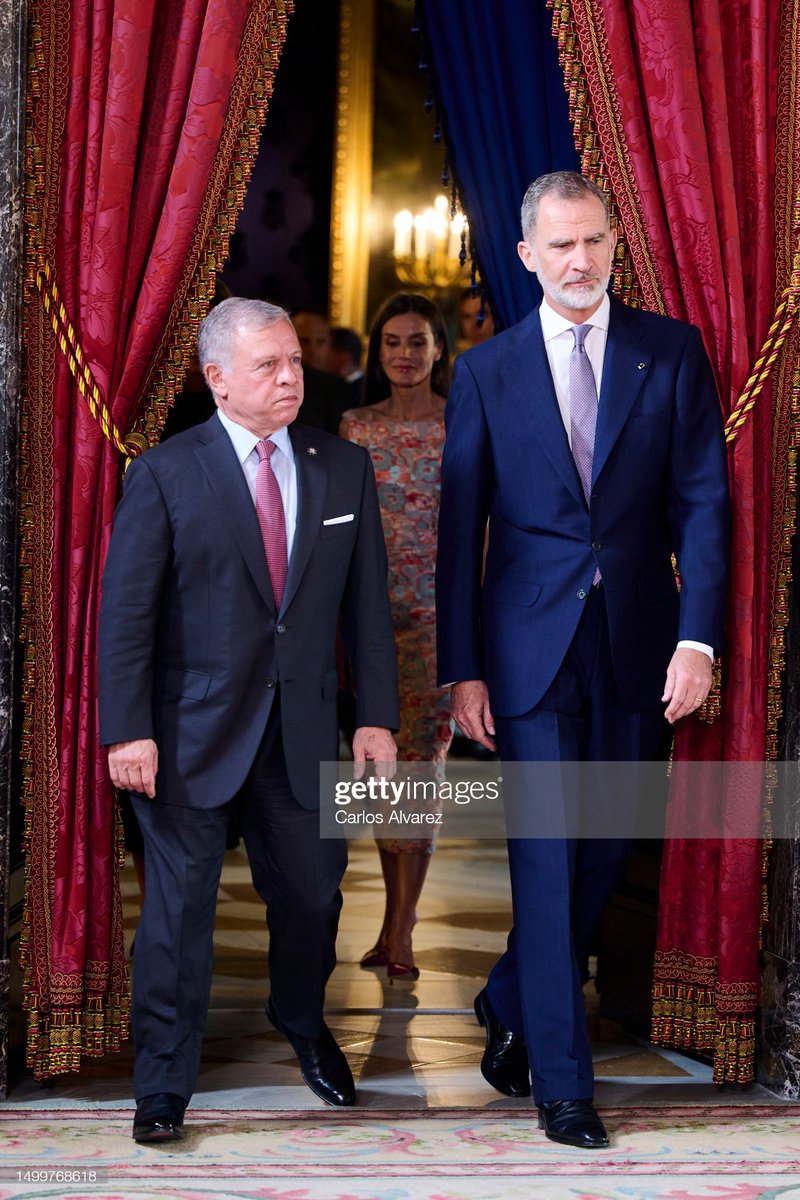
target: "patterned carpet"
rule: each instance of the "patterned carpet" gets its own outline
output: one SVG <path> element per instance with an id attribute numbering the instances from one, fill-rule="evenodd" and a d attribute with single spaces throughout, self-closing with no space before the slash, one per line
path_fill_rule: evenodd
<path id="1" fill-rule="evenodd" d="M 448 1200 L 534 1197 L 538 1200 L 589 1200 L 622 1197 L 674 1200 L 759 1200 L 800 1197 L 800 1107 L 737 1106 L 704 1108 L 610 1109 L 603 1112 L 613 1141 L 609 1151 L 589 1153 L 556 1146 L 545 1139 L 527 1113 L 503 1113 L 501 1118 L 486 1110 L 437 1115 L 399 1112 L 324 1116 L 203 1110 L 188 1113 L 186 1141 L 158 1149 L 134 1145 L 130 1139 L 130 1112 L 109 1110 L 32 1112 L 8 1109 L 0 1113 L 0 1134 L 3 1146 L 0 1197 L 91 1197 L 101 1200 L 123 1197 L 197 1200 L 201 1197 L 250 1197 L 265 1200 Z"/>

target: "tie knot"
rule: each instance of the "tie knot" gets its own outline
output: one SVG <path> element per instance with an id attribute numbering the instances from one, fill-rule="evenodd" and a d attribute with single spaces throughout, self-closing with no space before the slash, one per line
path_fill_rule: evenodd
<path id="1" fill-rule="evenodd" d="M 584 342 L 587 335 L 592 326 L 588 324 L 583 324 L 576 326 L 572 326 L 572 331 L 574 338 L 575 347 L 579 350 L 584 349 Z"/>
<path id="2" fill-rule="evenodd" d="M 269 460 L 272 454 L 277 448 L 275 443 L 268 439 L 265 439 L 258 442 L 256 445 L 259 461 Z"/>

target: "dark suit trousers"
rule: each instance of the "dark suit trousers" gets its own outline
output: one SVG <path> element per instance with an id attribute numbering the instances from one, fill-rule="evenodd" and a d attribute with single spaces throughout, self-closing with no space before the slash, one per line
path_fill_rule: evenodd
<path id="1" fill-rule="evenodd" d="M 584 962 L 607 900 L 628 860 L 636 797 L 621 807 L 616 796 L 615 820 L 606 837 L 582 839 L 552 836 L 558 823 L 551 816 L 584 804 L 602 804 L 603 773 L 596 769 L 588 792 L 584 780 L 577 796 L 572 786 L 573 772 L 562 786 L 554 772 L 554 786 L 544 801 L 551 809 L 544 836 L 508 840 L 514 922 L 506 951 L 490 973 L 487 992 L 502 1023 L 526 1038 L 535 1103 L 593 1096 L 593 1072 L 579 964 Z M 591 589 L 576 634 L 554 681 L 540 703 L 522 717 L 496 719 L 499 753 L 505 762 L 635 762 L 656 758 L 663 724 L 663 708 L 633 713 L 621 703 L 614 676 L 603 586 Z"/>
<path id="2" fill-rule="evenodd" d="M 232 803 L 209 809 L 188 809 L 134 795 L 133 802 L 145 842 L 146 897 L 136 936 L 133 977 L 134 1092 L 136 1099 L 159 1092 L 172 1092 L 189 1100 L 197 1078 L 212 977 L 214 920 L 230 808 L 235 805 L 250 864 L 254 886 L 267 907 L 270 986 L 275 1005 L 287 1027 L 302 1035 L 316 1038 L 322 1032 L 324 989 L 335 964 L 335 942 L 342 899 L 339 887 L 348 860 L 345 841 L 319 839 L 319 812 L 304 809 L 295 801 L 287 776 L 281 740 L 280 705 L 276 698 L 259 751 L 243 788 Z"/>

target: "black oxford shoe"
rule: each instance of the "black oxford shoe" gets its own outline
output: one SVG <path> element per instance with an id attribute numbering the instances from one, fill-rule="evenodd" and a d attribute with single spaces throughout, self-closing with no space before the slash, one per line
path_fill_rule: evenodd
<path id="1" fill-rule="evenodd" d="M 531 1094 L 529 1067 L 526 1044 L 523 1038 L 504 1027 L 496 1015 L 489 1000 L 485 987 L 475 999 L 474 1007 L 477 1020 L 486 1032 L 486 1048 L 481 1061 L 481 1072 L 490 1085 L 505 1095 L 513 1097 L 525 1097 Z"/>
<path id="2" fill-rule="evenodd" d="M 132 1136 L 137 1143 L 162 1143 L 180 1140 L 184 1137 L 182 1129 L 186 1102 L 182 1097 L 171 1093 L 159 1093 L 144 1097 L 137 1103 Z"/>
<path id="3" fill-rule="evenodd" d="M 550 1140 L 582 1149 L 604 1148 L 609 1146 L 608 1134 L 598 1114 L 589 1100 L 562 1100 L 539 1105 L 539 1126 Z"/>
<path id="4" fill-rule="evenodd" d="M 356 1101 L 355 1087 L 351 1071 L 344 1055 L 327 1026 L 323 1026 L 323 1034 L 318 1038 L 309 1038 L 296 1034 L 283 1024 L 270 996 L 265 1009 L 267 1017 L 276 1029 L 286 1037 L 298 1058 L 302 1078 L 310 1089 L 327 1104 L 335 1106 L 353 1106 Z"/>

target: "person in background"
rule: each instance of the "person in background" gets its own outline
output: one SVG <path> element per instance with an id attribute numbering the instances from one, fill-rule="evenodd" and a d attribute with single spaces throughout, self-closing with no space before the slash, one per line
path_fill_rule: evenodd
<path id="1" fill-rule="evenodd" d="M 303 424 L 337 434 L 342 414 L 351 405 L 351 397 L 345 382 L 329 370 L 328 359 L 331 341 L 330 328 L 327 318 L 321 312 L 304 309 L 293 312 L 292 321 L 301 348 L 304 383 L 304 398 L 296 419 Z"/>
<path id="2" fill-rule="evenodd" d="M 345 327 L 333 327 L 330 332 L 330 348 L 328 358 L 329 370 L 344 380 L 347 387 L 350 400 L 348 408 L 360 407 L 363 402 L 364 373 L 361 367 L 363 348 L 361 338 L 355 330 Z"/>
<path id="3" fill-rule="evenodd" d="M 458 307 L 459 331 L 455 349 L 456 355 L 491 338 L 494 334 L 494 320 L 488 301 L 478 293 L 473 294 L 471 288 L 465 288 L 461 294 Z M 483 321 L 478 321 L 483 307 Z"/>
<path id="4" fill-rule="evenodd" d="M 390 595 L 398 661 L 401 725 L 397 740 L 401 760 L 430 762 L 441 777 L 453 731 L 446 694 L 435 686 L 434 579 L 441 457 L 444 440 L 444 407 L 451 377 L 445 325 L 437 307 L 422 295 L 401 293 L 388 300 L 377 313 L 370 332 L 365 387 L 365 407 L 344 413 L 340 435 L 369 449 L 375 471 L 389 562 Z M 417 979 L 420 973 L 413 959 L 412 933 L 417 917 L 416 908 L 433 850 L 433 839 L 379 839 L 378 844 L 386 892 L 385 914 L 376 944 L 361 960 L 362 968 L 386 967 L 389 978 Z"/>
<path id="5" fill-rule="evenodd" d="M 321 371 L 330 371 L 329 358 L 331 343 L 331 331 L 327 317 L 319 311 L 308 309 L 301 309 L 293 313 L 292 320 L 301 349 L 303 365 Z"/>

